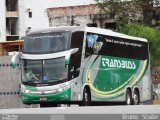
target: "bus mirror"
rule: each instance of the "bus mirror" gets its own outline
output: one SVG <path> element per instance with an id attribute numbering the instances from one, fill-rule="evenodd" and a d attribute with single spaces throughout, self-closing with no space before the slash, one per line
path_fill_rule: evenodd
<path id="1" fill-rule="evenodd" d="M 20 52 L 16 52 L 12 57 L 11 60 L 11 64 L 9 65 L 13 68 L 17 67 L 16 66 L 16 64 L 17 58 L 18 60 L 21 54 Z"/>
<path id="2" fill-rule="evenodd" d="M 69 50 L 65 57 L 65 63 L 66 65 L 70 64 L 70 59 L 71 55 L 77 52 L 78 52 L 79 48 L 75 48 L 70 50 Z"/>

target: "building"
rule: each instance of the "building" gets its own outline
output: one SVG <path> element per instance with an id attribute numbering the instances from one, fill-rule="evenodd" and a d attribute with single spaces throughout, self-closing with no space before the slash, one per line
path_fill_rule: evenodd
<path id="1" fill-rule="evenodd" d="M 1 42 L 6 41 L 15 40 L 23 38 L 30 30 L 45 28 L 50 26 L 71 25 L 81 25 L 94 26 L 106 28 L 115 28 L 115 22 L 113 18 L 113 15 L 109 14 L 103 14 L 99 13 L 98 7 L 95 4 L 95 0 L 81 0 L 77 1 L 73 0 L 61 0 L 60 2 L 57 0 L 37 0 L 25 0 L 1 0 L 0 3 L 0 40 Z M 159 19 L 159 12 L 156 11 L 155 14 L 156 16 L 156 20 Z"/>
<path id="2" fill-rule="evenodd" d="M 81 26 L 91 26 L 104 28 L 115 29 L 116 27 L 115 18 L 114 20 L 114 15 L 108 13 L 108 14 L 99 13 L 101 12 L 96 4 L 89 4 L 87 5 L 79 5 L 75 6 L 59 7 L 53 7 L 48 9 L 49 22 L 50 26 L 63 26 L 70 25 L 68 26 L 72 25 Z"/>
<path id="3" fill-rule="evenodd" d="M 44 28 L 49 27 L 48 13 L 47 8 L 53 7 L 68 6 L 80 5 L 94 3 L 94 0 L 81 0 L 77 1 L 73 0 L 66 1 L 68 0 L 61 0 L 59 3 L 59 0 L 0 0 L 0 41 L 10 41 L 19 39 L 24 37 L 28 31 L 29 32 L 31 30 Z"/>
<path id="4" fill-rule="evenodd" d="M 23 44 L 23 40 L 16 40 L 14 41 L 8 41 L 0 42 L 0 56 L 4 56 L 5 54 L 5 56 L 9 55 L 13 55 L 15 51 L 22 51 Z"/>

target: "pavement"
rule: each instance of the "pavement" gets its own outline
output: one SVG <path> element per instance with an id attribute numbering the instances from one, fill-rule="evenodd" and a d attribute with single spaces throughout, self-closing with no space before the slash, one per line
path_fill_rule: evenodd
<path id="1" fill-rule="evenodd" d="M 0 114 L 160 114 L 160 105 L 120 105 L 118 106 L 99 106 L 81 107 L 76 106 L 68 107 L 61 107 L 43 108 L 27 108 L 9 109 L 0 109 Z"/>
<path id="2" fill-rule="evenodd" d="M 97 106 L 81 107 L 77 106 L 65 107 L 42 108 L 29 108 L 9 109 L 0 109 L 0 120 L 160 120 L 160 105 L 119 105 L 115 106 Z"/>

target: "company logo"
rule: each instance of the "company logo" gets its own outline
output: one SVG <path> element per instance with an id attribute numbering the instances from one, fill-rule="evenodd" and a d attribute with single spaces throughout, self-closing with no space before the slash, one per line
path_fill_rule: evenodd
<path id="1" fill-rule="evenodd" d="M 102 42 L 96 42 L 93 47 L 94 54 L 98 54 L 99 50 L 101 50 L 101 48 L 103 44 Z"/>
<path id="2" fill-rule="evenodd" d="M 99 50 L 101 50 L 102 46 L 103 46 L 103 42 L 97 42 L 98 36 L 99 35 L 94 35 L 90 34 L 92 35 L 87 35 L 87 38 L 88 48 L 93 48 L 94 54 L 98 54 Z"/>
<path id="3" fill-rule="evenodd" d="M 37 87 L 45 86 L 49 86 L 49 84 L 37 84 Z"/>
<path id="4" fill-rule="evenodd" d="M 19 116 L 14 114 L 2 114 L 2 120 L 18 120 Z"/>
<path id="5" fill-rule="evenodd" d="M 45 91 L 41 91 L 41 94 L 44 95 L 45 93 Z"/>
<path id="6" fill-rule="evenodd" d="M 90 34 L 92 35 L 87 35 L 87 40 L 88 46 L 89 48 L 93 48 L 94 43 L 96 43 L 98 36 L 99 35 L 94 35 Z"/>
<path id="7" fill-rule="evenodd" d="M 124 60 L 110 59 L 106 58 L 102 58 L 102 65 L 103 67 L 114 68 L 130 69 L 136 69 L 136 65 L 134 61 Z"/>

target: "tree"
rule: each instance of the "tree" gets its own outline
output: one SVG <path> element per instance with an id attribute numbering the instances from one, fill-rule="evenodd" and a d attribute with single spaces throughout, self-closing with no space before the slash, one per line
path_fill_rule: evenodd
<path id="1" fill-rule="evenodd" d="M 129 9 L 131 4 L 131 3 L 127 1 L 129 0 L 124 0 L 123 2 L 120 0 L 96 0 L 97 2 L 98 7 L 100 8 L 101 12 L 107 13 L 111 13 L 115 15 L 115 19 L 118 21 L 122 21 L 124 22 L 128 21 L 131 11 L 131 9 Z"/>
<path id="2" fill-rule="evenodd" d="M 114 13 L 115 15 L 116 20 L 121 23 L 125 23 L 129 21 L 140 21 L 146 24 L 148 24 L 150 25 L 152 21 L 152 17 L 153 7 L 155 4 L 159 4 L 158 0 L 95 0 L 97 3 L 102 12 L 107 13 Z"/>
<path id="3" fill-rule="evenodd" d="M 140 9 L 138 9 L 142 11 L 143 18 L 142 22 L 146 24 L 153 24 L 151 23 L 152 21 L 153 15 L 152 17 L 153 8 L 154 4 L 157 4 L 157 2 L 155 3 L 156 0 L 133 0 L 134 4 L 134 5 L 138 5 Z"/>

